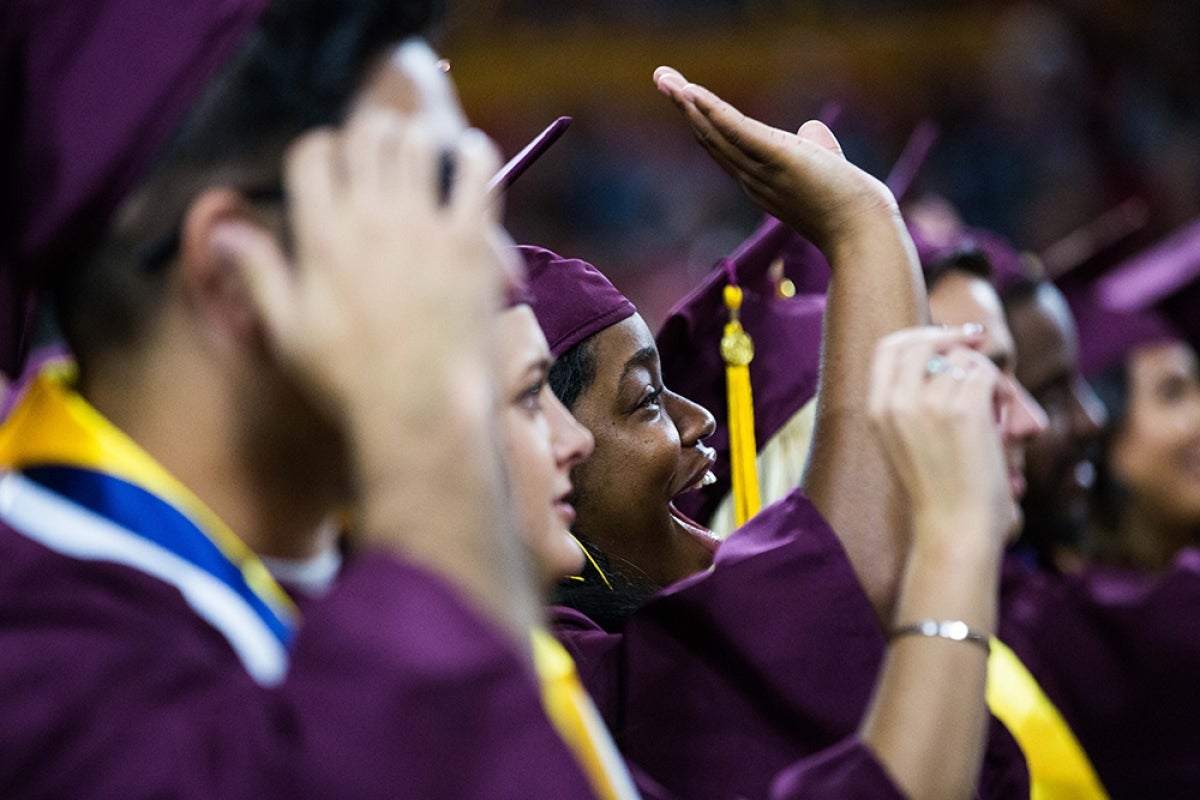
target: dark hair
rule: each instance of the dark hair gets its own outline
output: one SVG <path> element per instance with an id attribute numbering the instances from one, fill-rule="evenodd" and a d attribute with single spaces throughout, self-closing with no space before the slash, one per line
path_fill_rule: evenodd
<path id="1" fill-rule="evenodd" d="M 592 558 L 586 561 L 582 575 L 560 581 L 552 595 L 551 604 L 575 609 L 586 615 L 604 630 L 614 632 L 622 630 L 627 619 L 636 609 L 662 588 L 634 571 L 623 570 L 611 562 L 607 555 L 592 543 L 578 539 Z"/>
<path id="2" fill-rule="evenodd" d="M 993 268 L 985 253 L 979 249 L 969 245 L 945 255 L 937 257 L 922 265 L 927 289 L 931 291 L 942 278 L 954 271 L 962 271 L 979 278 L 990 281 L 993 273 Z"/>
<path id="3" fill-rule="evenodd" d="M 1022 276 L 1013 282 L 1009 283 L 1000 294 L 1000 299 L 1007 310 L 1012 307 L 1027 301 L 1034 299 L 1040 288 L 1047 283 L 1044 279 L 1028 276 Z"/>
<path id="4" fill-rule="evenodd" d="M 573 409 L 579 397 L 594 381 L 596 373 L 596 361 L 593 335 L 577 343 L 558 357 L 551 368 L 548 377 L 550 387 L 556 396 L 568 410 Z"/>
<path id="5" fill-rule="evenodd" d="M 230 64 L 217 76 L 183 121 L 139 188 L 123 203 L 100 246 L 59 281 L 54 297 L 58 322 L 83 368 L 94 353 L 136 345 L 154 315 L 164 282 L 163 271 L 138 268 L 138 255 L 150 243 L 172 235 L 192 199 L 209 186 L 224 184 L 245 188 L 278 187 L 283 152 L 296 137 L 314 127 L 339 123 L 373 61 L 392 43 L 420 33 L 442 16 L 440 0 L 274 0 Z"/>

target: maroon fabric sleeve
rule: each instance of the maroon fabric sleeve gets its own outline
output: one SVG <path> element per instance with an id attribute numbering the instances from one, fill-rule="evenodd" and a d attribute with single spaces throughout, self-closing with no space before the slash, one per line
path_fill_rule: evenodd
<path id="1" fill-rule="evenodd" d="M 1200 797 L 1200 725 L 1200 693 L 1195 688 L 1200 669 L 1200 570 L 1200 549 L 1187 549 L 1162 576 L 1094 566 L 1073 577 L 1054 576 L 1013 562 L 1006 568 L 1001 636 L 1020 656 L 1065 717 L 1091 759 L 1104 786 L 1114 799 L 1151 797 L 1169 800 Z"/>
<path id="2" fill-rule="evenodd" d="M 905 796 L 869 748 L 858 739 L 850 738 L 781 772 L 771 787 L 770 800 L 804 800 L 808 798 L 837 798 L 841 800 L 904 800 Z"/>
<path id="3" fill-rule="evenodd" d="M 70 559 L 48 551 L 8 529 L 0 528 L 0 763 L 0 796 L 95 798 L 331 798 L 571 798 L 591 796 L 584 777 L 542 713 L 538 691 L 525 667 L 501 636 L 469 610 L 440 580 L 379 554 L 353 560 L 326 598 L 306 604 L 309 615 L 295 643 L 289 675 L 280 687 L 267 690 L 253 683 L 222 637 L 195 615 L 172 587 L 123 566 Z"/>
<path id="4" fill-rule="evenodd" d="M 882 773 L 876 764 L 858 777 L 858 766 L 871 757 L 860 748 L 856 734 L 871 697 L 886 646 L 882 631 L 836 535 L 804 495 L 798 491 L 769 507 L 720 546 L 714 569 L 667 588 L 632 615 L 622 634 L 605 633 L 578 611 L 554 609 L 554 629 L 578 663 L 580 674 L 628 760 L 680 798 L 767 798 L 776 779 L 802 793 L 785 797 L 889 797 L 895 788 L 879 789 Z M 1021 752 L 1004 727 L 993 720 L 981 781 L 981 798 L 1028 798 L 1028 772 Z"/>

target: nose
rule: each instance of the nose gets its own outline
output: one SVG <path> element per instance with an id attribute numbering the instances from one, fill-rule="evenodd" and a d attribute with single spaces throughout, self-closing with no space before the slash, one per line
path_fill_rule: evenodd
<path id="1" fill-rule="evenodd" d="M 569 469 L 585 461 L 594 451 L 594 437 L 590 430 L 578 421 L 553 393 L 546 391 L 547 403 L 547 416 L 550 423 L 553 450 L 556 462 L 561 467 Z"/>
<path id="2" fill-rule="evenodd" d="M 1075 438 L 1082 441 L 1094 440 L 1107 423 L 1107 413 L 1103 404 L 1095 393 L 1090 384 L 1079 377 L 1072 385 L 1071 399 L 1072 403 L 1072 433 Z"/>
<path id="3" fill-rule="evenodd" d="M 715 432 L 716 424 L 714 417 L 706 408 L 667 389 L 663 394 L 666 409 L 677 428 L 682 446 L 690 448 Z"/>
<path id="4" fill-rule="evenodd" d="M 1006 434 L 1008 438 L 1022 441 L 1026 441 L 1046 429 L 1048 425 L 1048 419 L 1044 410 L 1028 392 L 1021 383 L 1014 378 L 1010 378 L 1010 384 L 1012 392 L 1011 408 L 1009 413 Z"/>

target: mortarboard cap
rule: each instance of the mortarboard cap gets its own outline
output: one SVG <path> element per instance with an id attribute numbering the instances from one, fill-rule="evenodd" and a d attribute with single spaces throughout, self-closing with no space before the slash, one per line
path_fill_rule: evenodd
<path id="1" fill-rule="evenodd" d="M 1164 316 L 1152 309 L 1134 310 L 1118 310 L 1105 303 L 1097 277 L 1069 273 L 1054 281 L 1065 297 L 1074 317 L 1078 334 L 1080 371 L 1087 380 L 1095 380 L 1125 361 L 1134 350 L 1140 347 L 1180 339 L 1179 334 Z"/>
<path id="2" fill-rule="evenodd" d="M 496 173 L 489 182 L 488 188 L 489 192 L 498 193 L 506 192 L 521 176 L 534 163 L 563 135 L 573 120 L 571 116 L 560 116 L 532 140 L 504 165 Z M 509 307 L 520 305 L 534 305 L 534 293 L 527 283 L 518 283 L 507 286 L 506 302 Z"/>
<path id="3" fill-rule="evenodd" d="M 1141 250 L 1125 260 L 1113 260 L 1115 248 L 1146 225 L 1146 204 L 1133 197 L 1047 249 L 1047 265 L 1056 264 L 1050 275 L 1068 302 L 1078 330 L 1080 371 L 1089 380 L 1096 380 L 1127 360 L 1137 347 L 1180 339 L 1179 330 L 1156 306 L 1187 290 L 1189 263 L 1200 244 L 1200 228 L 1191 225 L 1154 247 Z M 1073 260 L 1051 256 L 1058 249 L 1075 254 Z"/>
<path id="4" fill-rule="evenodd" d="M 957 212 L 941 198 L 931 198 L 914 206 L 906 217 L 906 223 L 915 246 L 927 283 L 939 276 L 946 264 L 961 257 L 976 255 L 984 260 L 992 285 L 1002 297 L 1019 286 L 1037 281 L 1043 274 L 1036 255 L 1019 251 L 1006 237 L 989 229 L 968 226 L 957 216 Z"/>
<path id="5" fill-rule="evenodd" d="M 488 191 L 501 191 L 507 189 L 563 135 L 574 119 L 569 116 L 560 116 L 532 140 L 504 165 L 497 172 L 489 182 Z"/>
<path id="6" fill-rule="evenodd" d="M 556 357 L 593 335 L 634 315 L 637 308 L 593 265 L 579 259 L 565 258 L 541 247 L 520 245 L 518 250 L 526 265 L 527 292 L 552 354 Z"/>
<path id="7" fill-rule="evenodd" d="M 1097 300 L 1107 308 L 1118 312 L 1145 313 L 1153 309 L 1165 315 L 1188 340 L 1194 348 L 1200 349 L 1200 218 L 1179 229 L 1157 244 L 1106 271 L 1105 275 L 1096 281 Z"/>
<path id="8" fill-rule="evenodd" d="M 11 373 L 17 369 L 30 327 L 30 291 L 48 286 L 62 267 L 87 253 L 98 240 L 121 201 L 141 180 L 159 152 L 212 77 L 231 58 L 267 5 L 266 0 L 94 0 L 83 2 L 13 0 L 0 11 L 0 60 L 7 76 L 0 100 L 5 165 L 0 190 L 4 227 L 0 232 L 0 299 L 5 327 L 0 333 L 0 367 Z"/>
<path id="9" fill-rule="evenodd" d="M 1136 266 L 1138 257 L 1125 261 L 1117 260 L 1149 220 L 1149 206 L 1140 198 L 1133 195 L 1043 250 L 1040 259 L 1045 268 L 1045 276 L 1061 291 L 1069 306 L 1077 329 L 1079 370 L 1086 379 L 1094 381 L 1125 361 L 1133 350 L 1141 346 L 1178 339 L 1178 333 L 1163 316 L 1150 308 L 1113 301 L 1110 290 L 1101 289 L 1108 276 L 1123 270 L 1122 264 Z"/>
<path id="10" fill-rule="evenodd" d="M 723 295 L 732 278 L 743 292 L 739 314 L 741 324 L 756 346 L 749 373 L 753 404 L 754 439 L 761 447 L 815 395 L 818 382 L 824 295 L 804 292 L 792 297 L 780 296 L 772 264 L 783 256 L 786 276 L 798 283 L 807 284 L 805 275 L 828 275 L 828 265 L 815 247 L 773 218 L 768 218 L 730 257 L 719 262 L 702 283 L 671 310 L 657 336 L 665 384 L 675 391 L 707 407 L 717 419 L 716 432 L 705 441 L 717 451 L 716 483 L 678 497 L 674 502 L 685 515 L 706 523 L 731 487 L 731 452 L 725 364 L 720 347 L 729 315 Z"/>

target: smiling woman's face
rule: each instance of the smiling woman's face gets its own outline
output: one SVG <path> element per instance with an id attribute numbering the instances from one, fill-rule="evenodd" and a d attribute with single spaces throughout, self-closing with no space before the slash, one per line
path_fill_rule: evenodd
<path id="1" fill-rule="evenodd" d="M 614 568 L 642 576 L 661 587 L 710 566 L 714 541 L 698 534 L 676 516 L 670 501 L 702 480 L 712 463 L 713 452 L 700 441 L 713 432 L 715 421 L 705 409 L 664 388 L 658 354 L 651 333 L 640 316 L 635 315 L 599 332 L 587 343 L 595 362 L 595 377 L 580 395 L 571 411 L 591 431 L 596 441 L 593 456 L 573 471 L 577 517 L 574 531 L 603 550 Z"/>
<path id="2" fill-rule="evenodd" d="M 1127 411 L 1113 438 L 1109 458 L 1111 470 L 1131 494 L 1139 510 L 1155 516 L 1156 523 L 1174 526 L 1200 526 L 1200 365 L 1195 352 L 1184 343 L 1168 343 L 1144 347 L 1134 352 L 1128 367 L 1129 390 Z"/>
<path id="3" fill-rule="evenodd" d="M 570 470 L 590 455 L 593 437 L 576 421 L 548 388 L 547 379 L 551 359 L 546 341 L 529 306 L 520 305 L 501 313 L 499 327 L 500 382 L 502 393 L 500 424 L 511 493 L 522 535 L 545 586 L 581 569 L 582 551 L 568 532 L 575 515 L 568 499 L 571 489 Z"/>

